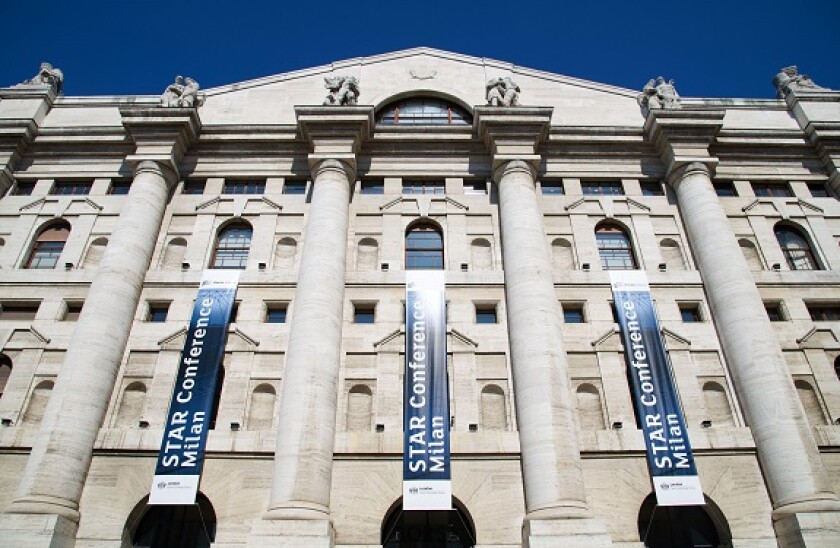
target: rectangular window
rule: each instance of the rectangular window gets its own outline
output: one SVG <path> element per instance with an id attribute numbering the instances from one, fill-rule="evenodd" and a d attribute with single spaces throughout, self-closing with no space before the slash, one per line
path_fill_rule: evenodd
<path id="1" fill-rule="evenodd" d="M 223 188 L 223 194 L 265 194 L 265 180 L 225 180 Z"/>
<path id="2" fill-rule="evenodd" d="M 56 181 L 54 184 L 50 192 L 51 195 L 89 195 L 91 188 L 91 182 L 85 181 Z"/>
<path id="3" fill-rule="evenodd" d="M 815 321 L 840 321 L 840 303 L 832 303 L 828 304 L 806 304 L 812 320 Z"/>
<path id="4" fill-rule="evenodd" d="M 583 305 L 575 303 L 563 303 L 562 306 L 564 323 L 570 324 L 583 323 L 585 322 Z"/>
<path id="5" fill-rule="evenodd" d="M 487 182 L 483 180 L 477 180 L 467 181 L 463 181 L 464 193 L 470 195 L 483 195 L 487 194 Z"/>
<path id="6" fill-rule="evenodd" d="M 403 181 L 403 194 L 406 195 L 429 194 L 441 195 L 445 194 L 445 186 L 443 181 Z"/>
<path id="7" fill-rule="evenodd" d="M 10 190 L 10 195 L 19 196 L 28 196 L 32 194 L 34 190 L 35 182 L 24 182 L 18 181 L 13 187 L 11 191 Z"/>
<path id="8" fill-rule="evenodd" d="M 789 186 L 784 183 L 757 183 L 755 182 L 751 184 L 756 197 L 792 197 L 792 193 Z"/>
<path id="9" fill-rule="evenodd" d="M 0 304 L 0 320 L 19 321 L 27 321 L 34 320 L 39 308 L 40 304 L 39 302 L 28 302 L 24 303 L 18 302 L 4 302 Z"/>
<path id="10" fill-rule="evenodd" d="M 581 182 L 582 193 L 585 195 L 608 195 L 617 196 L 624 195 L 624 191 L 621 182 Z"/>
<path id="11" fill-rule="evenodd" d="M 287 313 L 287 304 L 283 303 L 267 303 L 265 321 L 267 323 L 286 323 Z"/>
<path id="12" fill-rule="evenodd" d="M 683 303 L 679 304 L 679 308 L 682 320 L 685 323 L 693 323 L 700 322 L 701 318 L 699 305 L 692 303 Z"/>
<path id="13" fill-rule="evenodd" d="M 200 195 L 204 193 L 206 182 L 205 180 L 193 179 L 189 179 L 184 181 L 182 189 L 182 194 L 187 195 Z"/>
<path id="14" fill-rule="evenodd" d="M 83 303 L 79 302 L 66 302 L 64 313 L 61 321 L 77 321 L 79 318 L 83 307 Z"/>
<path id="15" fill-rule="evenodd" d="M 475 309 L 476 317 L 476 324 L 498 324 L 497 309 L 495 305 L 476 305 Z"/>
<path id="16" fill-rule="evenodd" d="M 657 181 L 645 181 L 640 183 L 640 186 L 643 196 L 664 196 L 665 192 L 664 187 L 662 183 Z"/>
<path id="17" fill-rule="evenodd" d="M 768 317 L 771 322 L 780 322 L 785 320 L 780 303 L 764 303 L 765 309 Z"/>
<path id="18" fill-rule="evenodd" d="M 131 185 L 131 180 L 123 179 L 120 179 L 112 181 L 107 194 L 114 195 L 126 195 L 129 193 Z"/>
<path id="19" fill-rule="evenodd" d="M 288 195 L 305 195 L 307 182 L 304 180 L 293 180 L 287 179 L 284 183 L 283 189 L 282 193 Z"/>
<path id="20" fill-rule="evenodd" d="M 161 323 L 166 322 L 170 303 L 163 303 L 157 302 L 155 303 L 149 303 L 146 321 L 154 323 Z"/>
<path id="21" fill-rule="evenodd" d="M 738 195 L 734 183 L 730 182 L 714 182 L 713 186 L 716 193 L 719 197 L 737 197 Z"/>
<path id="22" fill-rule="evenodd" d="M 559 181 L 541 181 L 541 191 L 543 195 L 562 195 L 565 193 L 563 183 Z"/>
<path id="23" fill-rule="evenodd" d="M 827 184 L 818 182 L 816 183 L 808 183 L 807 186 L 810 192 L 811 196 L 816 198 L 818 197 L 823 198 L 832 196 L 828 189 Z"/>
<path id="24" fill-rule="evenodd" d="M 361 181 L 360 188 L 360 193 L 363 195 L 384 195 L 384 181 Z"/>
<path id="25" fill-rule="evenodd" d="M 373 324 L 375 321 L 375 306 L 370 304 L 354 304 L 354 323 L 359 324 Z"/>

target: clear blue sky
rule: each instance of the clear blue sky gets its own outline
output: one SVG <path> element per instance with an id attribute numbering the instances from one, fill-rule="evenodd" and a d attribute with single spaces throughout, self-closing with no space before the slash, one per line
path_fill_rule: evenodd
<path id="1" fill-rule="evenodd" d="M 142 1 L 0 0 L 3 45 L 0 51 L 0 86 L 9 86 L 33 75 L 43 59 L 64 70 L 66 95 L 159 94 L 177 73 L 192 76 L 207 88 L 364 55 L 423 46 L 511 62 L 518 65 L 639 90 L 648 79 L 659 75 L 674 79 L 682 96 L 771 98 L 775 95 L 770 80 L 780 67 L 795 64 L 818 84 L 840 90 L 840 0 L 691 1 L 650 1 L 546 0 L 538 4 L 524 1 L 443 2 L 317 1 L 204 2 L 200 0 Z"/>

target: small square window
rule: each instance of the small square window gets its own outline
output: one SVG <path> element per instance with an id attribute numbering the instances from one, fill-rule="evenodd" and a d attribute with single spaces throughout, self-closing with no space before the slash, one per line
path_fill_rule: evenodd
<path id="1" fill-rule="evenodd" d="M 60 182 L 55 182 L 50 192 L 51 195 L 89 195 L 91 188 L 91 183 L 86 181 L 58 181 Z"/>
<path id="2" fill-rule="evenodd" d="M 716 193 L 719 197 L 737 197 L 738 195 L 734 185 L 732 182 L 714 182 L 713 186 Z"/>
<path id="3" fill-rule="evenodd" d="M 253 180 L 225 180 L 223 188 L 223 194 L 265 194 L 265 181 Z"/>
<path id="4" fill-rule="evenodd" d="M 300 180 L 286 180 L 284 184 L 282 193 L 288 195 L 306 195 L 306 181 Z"/>
<path id="5" fill-rule="evenodd" d="M 564 323 L 570 324 L 583 323 L 585 322 L 583 305 L 572 303 L 563 303 L 562 307 Z"/>
<path id="6" fill-rule="evenodd" d="M 760 197 L 792 197 L 792 193 L 788 185 L 784 183 L 757 183 L 753 182 L 752 186 L 755 196 Z"/>
<path id="7" fill-rule="evenodd" d="M 465 180 L 463 183 L 464 193 L 470 195 L 483 195 L 487 194 L 487 182 L 483 180 Z"/>
<path id="8" fill-rule="evenodd" d="M 284 303 L 280 304 L 276 303 L 271 303 L 266 305 L 266 312 L 265 323 L 286 323 L 287 315 L 287 305 Z"/>
<path id="9" fill-rule="evenodd" d="M 807 186 L 809 190 L 812 197 L 818 198 L 822 198 L 831 197 L 831 193 L 830 193 L 826 184 L 819 182 L 814 183 L 808 183 Z"/>
<path id="10" fill-rule="evenodd" d="M 476 310 L 476 324 L 498 324 L 497 309 L 495 305 L 476 305 L 475 312 Z"/>
<path id="11" fill-rule="evenodd" d="M 205 180 L 189 179 L 184 182 L 182 189 L 182 194 L 187 195 L 200 195 L 204 193 L 206 182 Z"/>
<path id="12" fill-rule="evenodd" d="M 39 308 L 40 304 L 39 302 L 32 303 L 10 302 L 0 303 L 0 320 L 19 321 L 27 321 L 34 320 Z"/>
<path id="13" fill-rule="evenodd" d="M 643 196 L 664 196 L 665 192 L 664 187 L 662 183 L 657 181 L 645 181 L 640 183 L 641 190 Z"/>
<path id="14" fill-rule="evenodd" d="M 614 196 L 619 195 L 624 195 L 624 191 L 621 182 L 582 182 L 581 185 L 582 193 L 585 195 L 610 195 Z"/>
<path id="15" fill-rule="evenodd" d="M 541 181 L 541 191 L 543 195 L 564 195 L 564 187 L 562 182 L 558 181 Z"/>
<path id="16" fill-rule="evenodd" d="M 806 304 L 812 320 L 815 321 L 840 321 L 840 304 L 835 303 L 825 304 Z"/>
<path id="17" fill-rule="evenodd" d="M 77 321 L 79 318 L 83 307 L 83 303 L 79 302 L 67 302 L 62 319 L 62 321 Z"/>
<path id="18" fill-rule="evenodd" d="M 11 191 L 10 190 L 10 195 L 19 196 L 28 196 L 32 194 L 34 190 L 35 186 L 35 182 L 24 182 L 18 181 L 13 187 Z"/>
<path id="19" fill-rule="evenodd" d="M 129 193 L 131 185 L 131 180 L 123 179 L 115 180 L 112 181 L 107 194 L 114 195 L 126 195 Z"/>
<path id="20" fill-rule="evenodd" d="M 680 304 L 679 308 L 682 320 L 685 323 L 693 323 L 700 322 L 701 320 L 699 305 L 695 304 Z"/>
<path id="21" fill-rule="evenodd" d="M 772 322 L 780 322 L 785 320 L 782 312 L 782 308 L 780 303 L 764 303 L 768 318 Z"/>
<path id="22" fill-rule="evenodd" d="M 384 181 L 369 181 L 361 181 L 360 186 L 360 193 L 363 195 L 384 195 Z"/>
<path id="23" fill-rule="evenodd" d="M 148 309 L 147 321 L 154 323 L 161 323 L 166 321 L 170 304 L 168 303 L 150 303 Z"/>
<path id="24" fill-rule="evenodd" d="M 356 304 L 354 307 L 354 323 L 359 324 L 373 324 L 375 321 L 375 306 L 368 304 Z"/>
<path id="25" fill-rule="evenodd" d="M 403 181 L 403 195 L 430 194 L 440 195 L 445 194 L 445 184 L 441 181 Z"/>

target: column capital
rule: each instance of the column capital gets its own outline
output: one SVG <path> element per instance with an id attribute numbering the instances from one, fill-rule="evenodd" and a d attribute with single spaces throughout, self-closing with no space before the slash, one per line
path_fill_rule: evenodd
<path id="1" fill-rule="evenodd" d="M 372 106 L 296 106 L 295 111 L 299 129 L 304 140 L 308 141 L 311 151 L 309 158 L 310 169 L 314 172 L 323 160 L 338 160 L 347 165 L 351 171 L 350 180 L 354 179 L 356 167 L 356 155 L 365 141 L 370 138 L 374 122 L 374 111 Z"/>
<path id="2" fill-rule="evenodd" d="M 493 170 L 496 171 L 501 165 L 514 160 L 519 160 L 530 164 L 537 169 L 540 163 L 539 146 L 547 139 L 553 108 L 549 107 L 488 107 L 475 107 L 473 125 L 479 136 L 486 144 L 493 158 Z"/>
<path id="3" fill-rule="evenodd" d="M 784 99 L 791 113 L 810 141 L 815 147 L 828 172 L 829 180 L 835 192 L 840 192 L 840 91 L 825 89 L 808 89 L 801 88 L 788 90 Z"/>
<path id="4" fill-rule="evenodd" d="M 519 159 L 500 161 L 495 167 L 493 174 L 493 181 L 498 185 L 504 176 L 510 173 L 518 172 L 527 173 L 534 182 L 535 182 L 537 174 L 537 168 L 531 163 L 527 161 Z"/>
<path id="5" fill-rule="evenodd" d="M 646 137 L 655 147 L 665 165 L 669 181 L 673 181 L 675 172 L 688 165 L 695 163 L 704 164 L 710 171 L 719 161 L 709 153 L 709 147 L 716 137 L 723 123 L 725 110 L 699 110 L 682 108 L 684 109 L 651 109 L 647 116 L 644 127 Z"/>
<path id="6" fill-rule="evenodd" d="M 179 171 L 179 163 L 190 146 L 197 140 L 201 130 L 201 123 L 197 108 L 183 108 L 152 106 L 120 107 L 123 125 L 136 146 L 135 153 L 127 156 L 126 161 L 134 168 L 144 161 L 152 161 L 164 166 L 177 175 Z"/>

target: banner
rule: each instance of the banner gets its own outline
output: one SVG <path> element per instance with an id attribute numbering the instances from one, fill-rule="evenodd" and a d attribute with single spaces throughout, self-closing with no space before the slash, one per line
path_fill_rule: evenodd
<path id="1" fill-rule="evenodd" d="M 658 504 L 662 506 L 697 505 L 706 504 L 695 465 L 682 412 L 674 385 L 670 361 L 662 338 L 657 315 L 652 301 L 646 276 L 643 271 L 610 271 L 611 282 L 637 412 L 645 438 L 648 465 Z"/>
<path id="2" fill-rule="evenodd" d="M 239 270 L 205 270 L 202 278 L 182 353 L 148 504 L 173 505 L 194 504 L 204 460 L 204 450 L 211 419 L 218 374 L 224 351 L 225 339 L 238 282 Z"/>
<path id="3" fill-rule="evenodd" d="M 450 422 L 447 369 L 444 271 L 407 271 L 406 276 L 406 340 L 404 398 L 403 510 L 452 510 L 449 426 Z"/>

